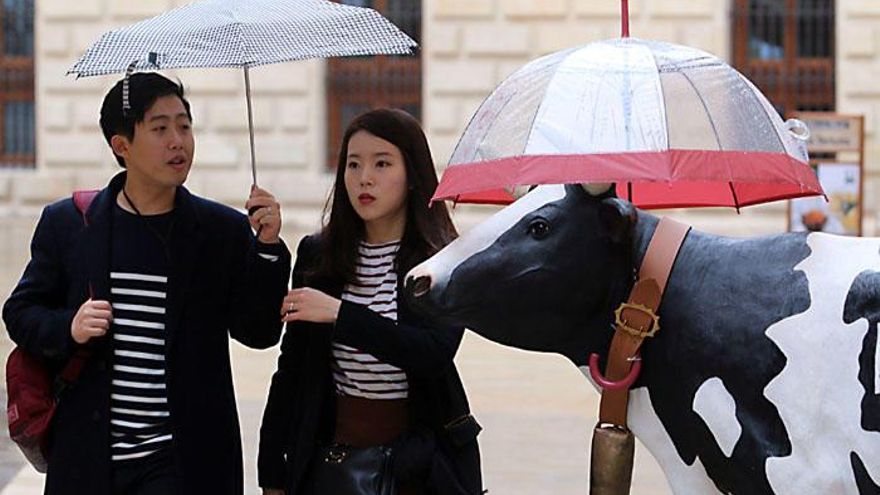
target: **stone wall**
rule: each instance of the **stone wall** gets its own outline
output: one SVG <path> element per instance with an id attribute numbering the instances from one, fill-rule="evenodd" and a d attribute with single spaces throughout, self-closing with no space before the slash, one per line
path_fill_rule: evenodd
<path id="1" fill-rule="evenodd" d="M 470 117 L 489 92 L 508 75 L 532 58 L 571 46 L 620 35 L 619 0 L 423 0 L 424 122 L 439 167 L 445 164 Z M 76 58 L 103 32 L 189 2 L 185 0 L 42 0 L 36 3 L 38 161 L 36 171 L 0 171 L 0 216 L 33 216 L 48 201 L 68 195 L 71 189 L 100 186 L 118 169 L 96 125 L 102 95 L 117 78 L 113 76 L 76 80 L 64 74 Z M 252 82 L 260 183 L 272 189 L 285 203 L 288 219 L 298 229 L 313 229 L 332 177 L 325 171 L 324 63 L 317 61 L 280 64 L 252 70 Z M 196 69 L 176 72 L 190 90 L 197 132 L 197 162 L 188 184 L 194 191 L 233 205 L 241 205 L 250 181 L 243 75 L 240 70 Z M 880 146 L 875 131 L 880 95 L 880 3 L 873 0 L 838 0 L 838 111 L 867 114 L 868 133 L 867 234 L 874 233 L 875 174 L 880 173 Z M 731 0 L 631 0 L 631 35 L 696 46 L 729 60 L 731 48 Z M 785 229 L 785 203 L 744 210 L 742 215 L 733 215 L 727 210 L 686 213 L 697 223 L 720 224 L 718 230 L 738 234 L 773 232 Z M 485 215 L 486 209 L 461 207 L 455 213 L 466 225 Z"/>
<path id="2" fill-rule="evenodd" d="M 880 115 L 880 0 L 837 0 L 837 43 L 836 47 L 837 79 L 837 111 L 841 113 L 864 114 L 866 121 L 865 172 L 865 220 L 863 225 L 866 235 L 876 235 L 880 230 L 877 213 L 880 196 L 880 136 L 878 130 Z"/>

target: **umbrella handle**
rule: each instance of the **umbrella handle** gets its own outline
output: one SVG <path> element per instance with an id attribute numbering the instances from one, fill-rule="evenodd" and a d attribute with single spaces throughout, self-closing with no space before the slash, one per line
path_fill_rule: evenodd
<path id="1" fill-rule="evenodd" d="M 249 67 L 245 64 L 244 69 L 245 88 L 247 107 L 249 130 L 250 153 L 252 174 L 252 184 L 257 185 L 255 158 L 254 130 L 250 83 L 249 71 Z"/>
<path id="2" fill-rule="evenodd" d="M 245 85 L 248 117 L 249 129 L 249 134 L 250 152 L 252 175 L 252 185 L 257 186 L 255 159 L 254 133 L 253 116 L 250 86 L 249 69 L 246 64 L 244 67 Z M 257 206 L 253 206 L 248 209 L 248 216 L 251 216 L 262 207 Z M 262 224 L 257 230 L 256 236 L 259 237 L 262 230 Z"/>

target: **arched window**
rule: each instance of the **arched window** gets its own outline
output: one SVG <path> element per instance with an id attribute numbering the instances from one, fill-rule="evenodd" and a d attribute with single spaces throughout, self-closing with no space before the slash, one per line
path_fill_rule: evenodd
<path id="1" fill-rule="evenodd" d="M 758 86 L 782 114 L 797 111 L 833 111 L 835 106 L 835 0 L 734 0 L 734 65 Z"/>
<path id="2" fill-rule="evenodd" d="M 338 157 L 340 141 L 345 128 L 353 117 L 369 109 L 380 107 L 394 107 L 406 110 L 417 118 L 421 119 L 421 53 L 411 56 L 342 57 L 329 59 L 327 63 L 326 91 L 327 97 L 327 163 L 329 168 L 334 168 Z M 421 42 L 422 0 L 341 0 L 340 3 L 356 6 L 373 8 L 388 18 L 417 42 Z"/>
<path id="3" fill-rule="evenodd" d="M 0 69 L 0 167 L 33 167 L 35 156 L 34 62 L 34 0 L 2 0 L 2 8 L 0 12 Z"/>

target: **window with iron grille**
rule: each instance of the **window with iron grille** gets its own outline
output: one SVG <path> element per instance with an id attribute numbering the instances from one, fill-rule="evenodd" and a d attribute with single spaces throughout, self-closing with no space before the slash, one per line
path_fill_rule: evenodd
<path id="1" fill-rule="evenodd" d="M 782 115 L 797 111 L 834 111 L 835 104 L 835 0 L 734 0 L 734 66 L 756 84 Z"/>
<path id="2" fill-rule="evenodd" d="M 381 107 L 400 108 L 421 119 L 421 54 L 407 56 L 380 56 L 332 58 L 327 61 L 326 91 L 327 97 L 327 168 L 335 168 L 338 157 L 340 144 L 345 128 L 355 116 L 370 109 Z M 339 0 L 344 4 L 375 9 L 389 19 L 417 42 L 421 39 L 421 0 Z"/>
<path id="3" fill-rule="evenodd" d="M 35 152 L 34 62 L 34 0 L 2 0 L 0 11 L 0 68 L 0 168 L 29 168 L 34 166 Z"/>

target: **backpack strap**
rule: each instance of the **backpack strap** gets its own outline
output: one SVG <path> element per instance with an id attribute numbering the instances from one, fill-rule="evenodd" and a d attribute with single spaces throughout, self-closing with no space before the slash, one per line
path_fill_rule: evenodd
<path id="1" fill-rule="evenodd" d="M 100 192 L 100 190 L 77 190 L 72 193 L 72 199 L 76 208 L 82 216 L 84 225 L 86 228 L 89 224 L 89 220 L 87 214 L 89 208 L 93 201 Z M 93 298 L 93 293 L 91 283 L 89 283 L 89 296 Z"/>
<path id="2" fill-rule="evenodd" d="M 88 219 L 86 214 L 91 204 L 100 191 L 98 190 L 77 190 L 72 193 L 72 198 L 75 206 L 82 216 L 85 225 L 88 226 Z"/>
<path id="3" fill-rule="evenodd" d="M 92 353 L 90 349 L 81 346 L 71 358 L 61 371 L 54 381 L 53 390 L 53 394 L 57 399 L 65 389 L 78 379 L 88 359 Z M 72 193 L 72 198 L 76 208 L 82 216 L 85 227 L 89 225 L 89 221 L 86 214 L 90 206 L 100 190 L 77 190 Z M 89 294 L 92 298 L 92 291 L 91 284 L 89 284 Z"/>

